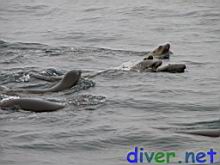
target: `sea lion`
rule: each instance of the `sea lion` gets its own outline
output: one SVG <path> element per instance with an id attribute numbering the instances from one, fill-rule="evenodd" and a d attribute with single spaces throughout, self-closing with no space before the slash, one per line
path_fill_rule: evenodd
<path id="1" fill-rule="evenodd" d="M 201 130 L 197 131 L 185 132 L 180 132 L 182 133 L 196 135 L 200 136 L 213 137 L 220 137 L 220 130 L 218 129 L 215 129 L 211 130 Z"/>
<path id="2" fill-rule="evenodd" d="M 56 92 L 71 88 L 77 84 L 81 76 L 81 71 L 77 70 L 74 70 L 67 72 L 61 80 L 55 85 L 50 88 L 44 89 L 18 89 L 14 90 L 12 89 L 6 92 L 13 92 L 11 93 L 16 92 L 25 92 L 29 93 L 38 94 L 48 92 Z"/>
<path id="3" fill-rule="evenodd" d="M 160 67 L 156 69 L 156 72 L 163 72 L 178 73 L 183 73 L 186 68 L 186 65 L 184 64 L 168 64 L 168 65 Z"/>
<path id="4" fill-rule="evenodd" d="M 37 112 L 49 112 L 58 110 L 64 108 L 65 106 L 64 104 L 56 103 L 49 101 L 39 99 L 35 98 L 13 98 L 9 99 L 4 99 L 0 101 L 0 107 L 3 109 L 13 108 L 17 108 L 28 111 Z"/>
<path id="5" fill-rule="evenodd" d="M 131 68 L 130 70 L 135 71 L 144 72 L 142 71 L 159 72 L 163 72 L 176 73 L 180 73 L 184 72 L 185 68 L 186 70 L 186 65 L 184 64 L 169 64 L 165 66 L 160 66 L 162 65 L 162 61 L 160 60 L 153 60 L 153 56 L 151 55 L 147 57 L 142 61 L 140 62 L 139 63 L 132 67 Z"/>
<path id="6" fill-rule="evenodd" d="M 173 54 L 170 50 L 170 45 L 168 42 L 167 44 L 158 46 L 157 48 L 147 54 L 148 56 L 151 55 L 156 58 L 161 59 L 169 59 L 170 55 Z"/>
<path id="7" fill-rule="evenodd" d="M 160 60 L 155 60 L 157 61 L 149 59 L 146 59 L 142 61 L 130 68 L 132 69 L 129 70 L 133 71 L 137 71 L 141 72 L 146 71 L 151 71 L 155 72 L 160 65 L 162 65 L 162 61 Z"/>

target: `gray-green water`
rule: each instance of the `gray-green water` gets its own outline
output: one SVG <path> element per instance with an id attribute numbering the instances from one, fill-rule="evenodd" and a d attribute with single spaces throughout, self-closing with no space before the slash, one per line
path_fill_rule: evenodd
<path id="1" fill-rule="evenodd" d="M 173 150 L 180 153 L 190 150 L 194 151 L 201 150 L 205 151 L 212 147 L 220 152 L 219 138 L 211 138 L 181 134 L 177 134 L 175 131 L 220 128 L 220 22 L 220 0 L 202 0 L 198 1 L 176 0 L 171 1 L 165 0 L 129 0 L 125 1 L 121 0 L 84 0 L 80 1 L 74 0 L 24 0 L 20 1 L 0 0 L 0 85 L 15 87 L 35 84 L 36 82 L 23 82 L 19 79 L 23 74 L 34 70 L 40 72 L 51 67 L 63 72 L 73 69 L 81 69 L 85 75 L 119 66 L 124 62 L 136 59 L 142 59 L 145 51 L 151 50 L 161 43 L 170 42 L 174 54 L 167 63 L 184 63 L 188 66 L 186 72 L 182 74 L 156 73 L 141 73 L 110 70 L 91 79 L 96 83 L 95 87 L 72 94 L 67 91 L 54 94 L 50 94 L 36 97 L 53 98 L 62 100 L 80 95 L 88 95 L 105 97 L 105 103 L 79 105 L 81 106 L 69 105 L 63 110 L 51 113 L 43 113 L 39 114 L 23 112 L 0 111 L 0 164 L 21 165 L 30 165 L 49 164 L 58 165 L 63 164 L 68 165 L 83 164 L 102 165 L 129 164 L 124 159 L 131 145 L 143 146 L 146 151 Z M 37 96 L 28 95 L 29 98 Z"/>

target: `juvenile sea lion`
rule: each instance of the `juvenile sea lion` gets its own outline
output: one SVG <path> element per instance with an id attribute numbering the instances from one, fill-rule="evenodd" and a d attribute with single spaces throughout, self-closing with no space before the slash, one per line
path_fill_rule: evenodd
<path id="1" fill-rule="evenodd" d="M 170 50 L 170 45 L 168 42 L 167 44 L 158 46 L 157 48 L 147 54 L 148 56 L 151 55 L 156 58 L 161 59 L 169 59 L 170 55 L 173 54 Z"/>
<path id="2" fill-rule="evenodd" d="M 66 106 L 63 104 L 55 103 L 53 102 L 39 99 L 27 98 L 10 98 L 12 99 L 7 99 L 0 101 L 0 107 L 3 109 L 13 108 L 17 108 L 28 111 L 37 112 L 46 112 L 55 111 L 63 108 Z"/>
<path id="3" fill-rule="evenodd" d="M 61 80 L 55 85 L 50 88 L 44 89 L 21 89 L 13 90 L 13 89 L 6 92 L 26 92 L 36 94 L 48 92 L 56 92 L 71 88 L 77 84 L 81 76 L 81 71 L 76 70 L 72 70 L 72 71 L 67 72 Z"/>

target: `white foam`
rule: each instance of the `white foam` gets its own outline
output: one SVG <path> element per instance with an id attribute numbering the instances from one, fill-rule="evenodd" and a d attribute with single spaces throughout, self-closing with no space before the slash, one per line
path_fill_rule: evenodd
<path id="1" fill-rule="evenodd" d="M 18 96 L 10 96 L 6 98 L 3 98 L 0 102 L 1 103 L 5 102 L 5 101 L 21 98 Z"/>
<path id="2" fill-rule="evenodd" d="M 137 64 L 139 62 L 136 60 L 130 60 L 132 61 L 128 61 L 123 63 L 119 66 L 114 68 L 114 69 L 123 70 L 130 70 L 133 66 Z"/>

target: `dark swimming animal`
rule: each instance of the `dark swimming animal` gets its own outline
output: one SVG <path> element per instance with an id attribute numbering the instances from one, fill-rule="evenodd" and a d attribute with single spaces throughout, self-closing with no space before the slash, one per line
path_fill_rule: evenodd
<path id="1" fill-rule="evenodd" d="M 184 64 L 169 64 L 164 66 L 160 66 L 162 65 L 162 61 L 160 60 L 154 60 L 152 55 L 149 56 L 140 62 L 133 66 L 130 70 L 134 71 L 145 72 L 143 71 L 158 72 L 162 72 L 177 73 L 181 73 L 185 71 L 186 67 L 186 65 Z"/>
<path id="2" fill-rule="evenodd" d="M 12 92 L 22 92 L 26 93 L 24 92 L 30 93 L 37 94 L 49 92 L 58 92 L 63 90 L 72 88 L 74 86 L 78 83 L 81 76 L 81 71 L 77 70 L 74 70 L 67 72 L 61 80 L 55 85 L 50 88 L 42 89 L 10 89 L 5 92 L 11 93 L 10 92 L 14 93 Z"/>
<path id="3" fill-rule="evenodd" d="M 49 112 L 58 110 L 63 108 L 66 106 L 63 104 L 57 103 L 50 101 L 48 101 L 36 98 L 11 98 L 13 99 L 8 99 L 0 101 L 0 108 L 3 109 L 13 108 L 20 109 L 28 111 L 37 112 Z"/>
<path id="4" fill-rule="evenodd" d="M 215 129 L 211 130 L 202 130 L 194 131 L 180 132 L 182 133 L 195 135 L 200 136 L 212 137 L 215 138 L 220 137 L 220 130 L 218 129 Z"/>
<path id="5" fill-rule="evenodd" d="M 154 57 L 154 58 L 163 59 L 169 59 L 171 54 L 173 54 L 170 50 L 170 45 L 168 42 L 167 44 L 161 45 L 157 47 L 157 48 L 152 51 L 147 53 L 147 56 L 151 56 L 150 55 Z"/>

